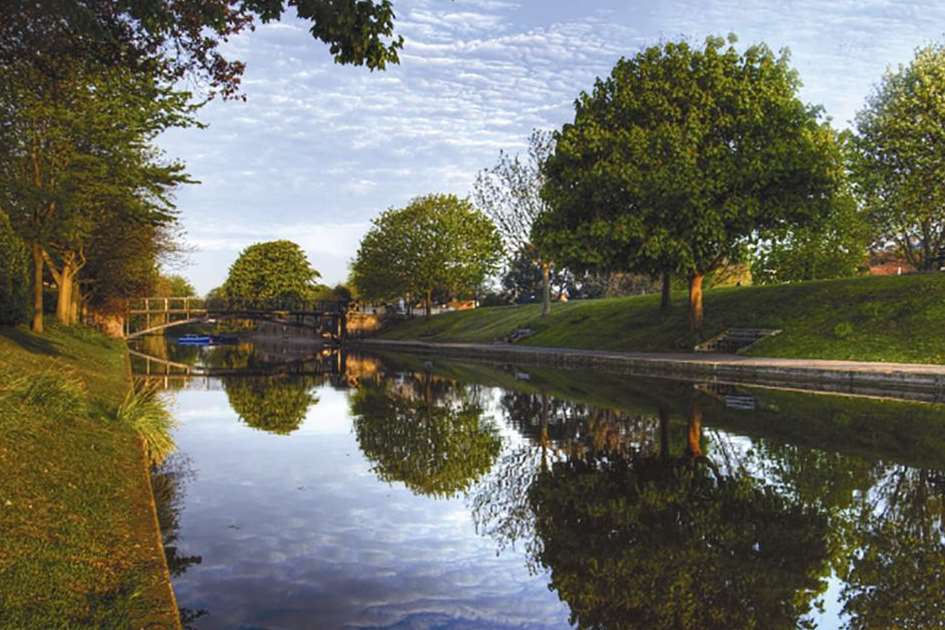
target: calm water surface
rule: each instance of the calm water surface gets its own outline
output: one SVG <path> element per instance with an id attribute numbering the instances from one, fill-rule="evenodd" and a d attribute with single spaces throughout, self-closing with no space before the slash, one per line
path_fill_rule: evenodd
<path id="1" fill-rule="evenodd" d="M 211 377 L 156 379 L 173 391 L 178 451 L 153 475 L 165 542 L 182 619 L 195 628 L 834 628 L 945 628 L 945 472 L 945 409 L 935 405 L 673 382 L 580 371 L 485 366 L 411 357 L 318 356 L 268 344 L 209 349 L 179 348 L 151 338 L 138 348 L 153 357 L 213 368 Z"/>

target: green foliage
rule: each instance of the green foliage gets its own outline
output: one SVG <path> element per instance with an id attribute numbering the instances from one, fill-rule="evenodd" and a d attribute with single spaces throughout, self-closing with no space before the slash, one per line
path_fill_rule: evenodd
<path id="1" fill-rule="evenodd" d="M 429 309 L 433 291 L 443 291 L 452 296 L 474 295 L 488 276 L 495 272 L 502 250 L 501 240 L 493 223 L 465 200 L 452 195 L 429 195 L 416 198 L 405 208 L 387 210 L 374 220 L 374 224 L 362 241 L 352 267 L 353 280 L 361 297 L 369 300 L 424 299 Z"/>
<path id="2" fill-rule="evenodd" d="M 711 289 L 706 294 L 707 311 L 704 334 L 716 335 L 731 327 L 783 329 L 781 334 L 764 340 L 749 350 L 753 356 L 930 363 L 945 363 L 945 351 L 938 336 L 930 332 L 945 324 L 945 274 L 918 274 L 898 277 L 867 277 L 766 286 Z M 385 330 L 380 336 L 391 339 L 416 339 L 434 342 L 493 342 L 507 337 L 519 328 L 530 328 L 536 332 L 518 343 L 526 345 L 604 350 L 669 352 L 693 348 L 689 340 L 680 336 L 686 325 L 686 314 L 678 310 L 665 315 L 658 311 L 659 295 L 572 301 L 559 306 L 548 318 L 541 318 L 539 305 L 480 308 L 398 323 Z M 850 322 L 858 333 L 842 340 L 833 335 L 833 328 L 841 322 Z"/>
<path id="3" fill-rule="evenodd" d="M 196 297 L 197 293 L 191 282 L 181 275 L 172 274 L 167 276 L 162 275 L 158 280 L 153 295 L 161 297 Z"/>
<path id="4" fill-rule="evenodd" d="M 873 236 L 871 227 L 851 195 L 842 195 L 837 198 L 828 215 L 809 226 L 772 230 L 761 235 L 761 241 L 754 251 L 751 262 L 752 282 L 759 284 L 851 277 L 863 273 L 867 266 L 867 251 Z"/>
<path id="5" fill-rule="evenodd" d="M 483 408 L 472 400 L 462 387 L 443 381 L 434 381 L 430 375 L 417 375 L 403 388 L 390 383 L 377 385 L 364 383 L 351 398 L 351 407 L 358 443 L 367 458 L 376 463 L 374 471 L 384 482 L 400 481 L 417 494 L 442 497 L 449 497 L 464 492 L 491 467 L 500 450 L 501 441 L 493 422 L 483 417 Z"/>
<path id="6" fill-rule="evenodd" d="M 338 284 L 333 287 L 329 287 L 326 285 L 318 285 L 313 292 L 313 299 L 318 301 L 337 302 L 346 303 L 352 301 L 353 297 L 352 290 L 344 284 Z"/>
<path id="7" fill-rule="evenodd" d="M 304 379 L 279 376 L 272 377 L 240 377 L 224 379 L 224 386 L 230 406 L 247 425 L 260 430 L 279 435 L 288 435 L 300 427 L 310 407 L 318 403 L 318 398 L 311 393 L 311 385 Z"/>
<path id="8" fill-rule="evenodd" d="M 896 244 L 899 253 L 918 269 L 931 269 L 945 251 L 945 190 L 941 185 L 941 174 L 945 169 L 945 93 L 940 89 L 945 81 L 945 46 L 935 45 L 917 50 L 912 62 L 886 74 L 876 91 L 856 118 L 855 152 L 852 169 L 868 213 L 875 225 L 880 243 L 891 242 Z"/>
<path id="9" fill-rule="evenodd" d="M 90 0 L 82 2 L 30 2 L 26 0 L 12 0 L 0 23 L 0 64 L 32 56 L 55 69 L 54 58 L 63 54 L 107 60 L 112 66 L 157 72 L 165 81 L 174 82 L 185 76 L 208 81 L 211 88 L 221 90 L 226 97 L 237 97 L 244 64 L 237 60 L 228 60 L 219 50 L 220 43 L 257 24 L 277 21 L 290 6 L 301 20 L 308 21 L 310 35 L 326 44 L 337 63 L 363 65 L 371 69 L 384 69 L 387 63 L 396 63 L 403 40 L 393 34 L 394 12 L 390 0 L 364 0 L 356 2 L 332 2 L 324 0 L 162 0 L 116 3 L 111 0 Z"/>
<path id="10" fill-rule="evenodd" d="M 739 260 L 745 241 L 757 231 L 784 225 L 804 225 L 828 212 L 842 174 L 842 161 L 833 131 L 819 120 L 820 111 L 801 102 L 797 96 L 799 81 L 786 52 L 777 57 L 764 45 L 753 45 L 741 53 L 721 39 L 709 37 L 701 50 L 682 42 L 668 42 L 619 61 L 608 78 L 598 80 L 591 94 L 582 93 L 577 101 L 575 119 L 558 133 L 555 153 L 547 161 L 544 197 L 552 208 L 535 223 L 535 241 L 557 261 L 571 268 L 634 271 L 656 275 L 665 271 L 679 271 L 697 280 L 722 264 Z"/>
<path id="11" fill-rule="evenodd" d="M 100 294 L 109 292 L 103 281 L 115 275 L 107 270 L 100 279 L 82 273 L 92 253 L 109 258 L 111 262 L 96 265 L 99 271 L 115 265 L 113 250 L 128 255 L 123 240 L 140 232 L 156 237 L 156 230 L 175 222 L 176 212 L 171 193 L 176 186 L 190 181 L 179 162 L 167 162 L 152 142 L 168 127 L 184 127 L 196 124 L 189 94 L 162 85 L 153 75 L 79 58 L 57 58 L 55 73 L 32 62 L 32 58 L 0 67 L 0 115 L 6 122 L 0 140 L 0 208 L 6 211 L 20 236 L 41 251 L 44 260 L 34 262 L 39 267 L 47 266 L 58 288 L 57 319 L 72 324 L 78 279 L 97 285 Z M 110 247 L 104 252 L 92 244 L 106 237 Z M 34 300 L 41 300 L 41 287 L 34 287 Z M 34 329 L 41 329 L 41 320 L 35 319 Z M 139 253 L 145 260 L 149 247 Z M 109 228 L 106 236 L 101 233 L 103 225 Z"/>
<path id="12" fill-rule="evenodd" d="M 29 272 L 29 253 L 25 245 L 14 231 L 6 214 L 0 209 L 0 325 L 14 325 L 27 321 L 30 307 L 29 301 L 31 284 Z"/>
<path id="13" fill-rule="evenodd" d="M 133 428 L 143 441 L 145 450 L 151 465 L 159 465 L 176 449 L 172 433 L 177 424 L 167 406 L 159 396 L 157 386 L 146 386 L 140 389 L 130 389 L 121 403 L 116 409 L 114 415 L 116 421 L 124 423 Z"/>
<path id="14" fill-rule="evenodd" d="M 250 308 L 299 308 L 311 300 L 315 287 L 315 280 L 321 276 L 310 264 L 303 250 L 295 242 L 280 240 L 254 244 L 244 249 L 230 268 L 228 277 L 222 288 L 228 302 L 235 306 Z"/>

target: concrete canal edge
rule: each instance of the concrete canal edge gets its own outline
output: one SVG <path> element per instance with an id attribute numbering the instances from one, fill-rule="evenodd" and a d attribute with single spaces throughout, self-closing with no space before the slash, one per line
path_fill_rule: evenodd
<path id="1" fill-rule="evenodd" d="M 155 602 L 155 610 L 151 611 L 146 622 L 146 627 L 172 628 L 176 630 L 182 629 L 178 607 L 165 552 L 163 540 L 151 476 L 150 464 L 143 440 L 138 439 L 137 443 L 139 448 L 139 458 L 141 462 L 142 482 L 146 487 L 147 493 L 149 514 L 147 519 L 149 532 L 146 537 L 150 542 L 154 565 L 159 567 L 158 583 L 152 596 Z M 134 387 L 130 356 L 126 350 L 124 354 L 126 371 L 127 387 Z"/>
<path id="2" fill-rule="evenodd" d="M 375 339 L 348 340 L 347 346 L 356 349 L 435 355 L 502 363 L 515 363 L 549 367 L 599 369 L 633 375 L 773 386 L 782 385 L 808 389 L 869 395 L 903 392 L 909 397 L 931 402 L 945 402 L 945 366 L 935 365 L 751 357 L 738 355 L 707 355 L 676 353 L 640 353 L 523 346 L 504 343 L 483 344 L 469 343 L 437 343 Z"/>

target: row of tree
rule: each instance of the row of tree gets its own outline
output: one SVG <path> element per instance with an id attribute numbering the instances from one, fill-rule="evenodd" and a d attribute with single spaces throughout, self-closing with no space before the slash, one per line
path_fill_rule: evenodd
<path id="1" fill-rule="evenodd" d="M 516 300 L 541 298 L 543 315 L 549 312 L 553 287 L 582 295 L 584 282 L 612 274 L 657 278 L 662 284 L 663 308 L 669 308 L 673 278 L 683 278 L 689 287 L 690 328 L 701 332 L 703 320 L 703 284 L 708 276 L 735 265 L 750 266 L 756 281 L 764 283 L 849 276 L 863 271 L 869 247 L 889 251 L 920 270 L 938 269 L 945 260 L 945 189 L 939 181 L 945 166 L 945 49 L 936 45 L 921 49 L 910 65 L 888 72 L 855 121 L 855 131 L 836 132 L 820 107 L 805 104 L 798 96 L 800 81 L 786 51 L 775 53 L 762 43 L 739 52 L 734 38 L 709 37 L 701 48 L 682 41 L 653 46 L 618 62 L 610 75 L 577 98 L 575 120 L 554 133 L 533 131 L 525 157 L 501 153 L 497 165 L 481 172 L 474 183 L 474 207 L 461 200 L 439 196 L 421 197 L 402 210 L 389 210 L 376 220 L 354 260 L 354 281 L 365 298 L 387 300 L 399 297 L 429 302 L 431 294 L 475 293 L 498 262 L 504 262 L 506 293 Z M 502 256 L 495 257 L 495 230 L 500 235 Z M 463 221 L 449 219 L 462 206 Z"/>
<path id="2" fill-rule="evenodd" d="M 313 37 L 328 44 L 336 62 L 380 69 L 397 62 L 402 40 L 393 35 L 394 12 L 389 0 L 338 3 L 321 0 L 158 0 L 146 3 L 93 0 L 82 2 L 44 2 L 13 0 L 0 15 L 0 244 L 0 325 L 17 323 L 32 315 L 32 330 L 43 331 L 44 287 L 56 287 L 56 317 L 66 325 L 75 322 L 80 311 L 89 306 L 100 314 L 119 310 L 124 298 L 160 291 L 158 265 L 178 249 L 174 189 L 190 181 L 181 163 L 167 158 L 155 147 L 154 139 L 167 128 L 199 126 L 194 114 L 202 102 L 180 87 L 186 77 L 201 86 L 202 97 L 239 98 L 243 63 L 223 56 L 219 43 L 258 24 L 278 20 L 290 4 L 301 19 L 309 20 Z"/>

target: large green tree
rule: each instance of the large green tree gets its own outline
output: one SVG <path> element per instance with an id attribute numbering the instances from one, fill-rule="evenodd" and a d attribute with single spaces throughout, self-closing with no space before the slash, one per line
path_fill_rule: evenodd
<path id="1" fill-rule="evenodd" d="M 900 255 L 919 270 L 928 270 L 941 263 L 945 248 L 945 188 L 942 184 L 942 174 L 945 170 L 945 92 L 941 89 L 945 81 L 945 46 L 935 45 L 918 50 L 910 64 L 888 72 L 856 118 L 856 154 L 853 164 L 853 172 L 866 209 L 877 229 L 880 245 L 894 243 Z"/>
<path id="2" fill-rule="evenodd" d="M 387 210 L 375 219 L 372 227 L 364 237 L 352 265 L 353 280 L 361 296 L 369 300 L 391 300 L 404 296 L 409 301 L 422 298 L 428 317 L 431 311 L 434 291 L 443 292 L 453 296 L 474 294 L 487 278 L 496 271 L 502 250 L 502 243 L 493 223 L 466 200 L 452 195 L 433 194 L 416 198 L 404 208 Z"/>
<path id="3" fill-rule="evenodd" d="M 230 305 L 246 308 L 300 308 L 310 300 L 316 287 L 315 282 L 321 275 L 312 267 L 301 247 L 289 240 L 278 240 L 251 245 L 242 251 L 229 270 L 229 274 L 223 286 L 223 291 Z"/>
<path id="4" fill-rule="evenodd" d="M 180 163 L 164 161 L 151 142 L 166 128 L 194 124 L 189 94 L 162 87 L 153 76 L 64 56 L 52 75 L 27 62 L 0 66 L 0 110 L 5 121 L 0 144 L 0 206 L 7 211 L 21 236 L 29 243 L 33 259 L 34 331 L 42 330 L 44 266 L 48 266 L 58 287 L 57 317 L 64 323 L 72 323 L 74 282 L 87 260 L 86 247 L 96 228 L 115 214 L 141 226 L 169 224 L 176 218 L 170 193 L 176 185 L 188 181 Z"/>
<path id="5" fill-rule="evenodd" d="M 739 53 L 731 36 L 728 47 L 722 38 L 709 37 L 701 49 L 684 42 L 668 42 L 619 61 L 608 78 L 597 80 L 592 93 L 582 93 L 577 100 L 575 119 L 556 134 L 556 150 L 546 163 L 545 197 L 551 209 L 536 221 L 536 243 L 567 267 L 651 273 L 678 272 L 689 277 L 690 328 L 700 332 L 703 320 L 702 282 L 706 274 L 742 256 L 746 242 L 756 231 L 780 225 L 803 225 L 824 214 L 832 202 L 842 168 L 834 133 L 820 119 L 820 110 L 802 103 L 797 96 L 800 83 L 786 52 L 776 55 L 765 45 L 753 45 Z"/>
<path id="6" fill-rule="evenodd" d="M 228 97 L 237 96 L 244 63 L 224 57 L 220 44 L 257 24 L 277 21 L 290 10 L 306 22 L 313 37 L 327 44 L 336 62 L 384 69 L 387 63 L 396 63 L 403 40 L 393 34 L 394 12 L 390 0 L 153 0 L 145 2 L 133 0 L 52 0 L 40 2 L 29 0 L 9 0 L 0 14 L 0 65 L 29 58 L 46 72 L 56 69 L 58 58 L 64 55 L 96 60 L 110 65 L 157 75 L 172 82 L 189 75 Z"/>

